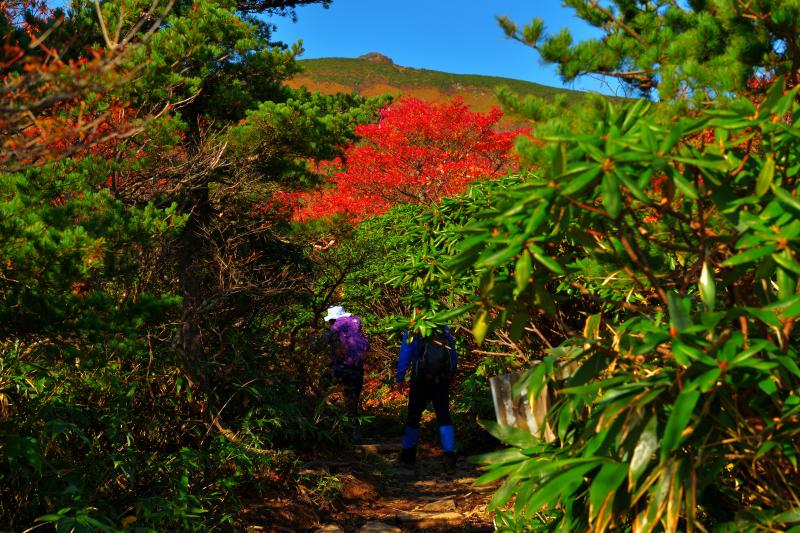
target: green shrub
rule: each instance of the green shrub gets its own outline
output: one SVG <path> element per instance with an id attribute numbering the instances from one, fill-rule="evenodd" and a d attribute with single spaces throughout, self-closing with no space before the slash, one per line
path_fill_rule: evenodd
<path id="1" fill-rule="evenodd" d="M 515 340 L 531 335 L 523 329 L 543 313 L 565 316 L 560 346 L 544 351 L 516 388 L 535 395 L 547 385 L 554 394 L 547 421 L 557 436 L 554 441 L 487 422 L 489 431 L 512 448 L 482 457 L 489 470 L 482 480 L 505 479 L 491 505 L 498 510 L 514 497 L 513 513 L 499 519 L 517 527 L 544 516 L 548 529 L 579 530 L 633 527 L 635 531 L 787 527 L 798 520 L 796 499 L 800 370 L 794 328 L 800 307 L 797 283 L 800 272 L 800 204 L 794 192 L 800 168 L 800 107 L 795 100 L 798 89 L 785 92 L 777 83 L 759 107 L 746 100 L 664 125 L 654 118 L 645 101 L 607 110 L 595 133 L 552 140 L 552 159 L 541 176 L 495 197 L 493 205 L 463 231 L 471 235 L 451 264 L 455 272 L 474 272 L 482 278 L 473 330 L 478 339 L 497 327 L 507 327 Z M 563 313 L 577 297 L 584 304 L 581 312 Z M 565 380 L 563 366 L 573 370 Z"/>

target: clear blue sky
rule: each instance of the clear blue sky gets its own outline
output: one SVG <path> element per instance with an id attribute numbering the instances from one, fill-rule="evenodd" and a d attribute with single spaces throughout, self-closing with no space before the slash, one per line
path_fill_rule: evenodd
<path id="1" fill-rule="evenodd" d="M 553 66 L 543 64 L 535 51 L 515 41 L 507 39 L 495 20 L 495 15 L 507 15 L 521 26 L 535 17 L 544 18 L 547 32 L 554 33 L 567 26 L 577 41 L 599 35 L 598 31 L 575 17 L 572 10 L 561 6 L 561 0 L 407 0 L 402 2 L 387 0 L 334 0 L 328 10 L 316 5 L 297 8 L 298 20 L 295 24 L 289 19 L 276 18 L 271 21 L 279 26 L 274 37 L 287 43 L 302 39 L 305 50 L 302 58 L 339 57 L 356 57 L 369 52 L 381 52 L 400 65 L 455 73 L 492 75 L 531 81 L 552 86 L 614 93 L 614 87 L 599 79 L 583 77 L 568 85 L 563 84 Z"/>

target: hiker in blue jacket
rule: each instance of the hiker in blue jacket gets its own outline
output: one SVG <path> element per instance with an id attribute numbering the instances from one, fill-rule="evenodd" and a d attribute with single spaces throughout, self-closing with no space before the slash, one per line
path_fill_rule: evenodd
<path id="1" fill-rule="evenodd" d="M 432 403 L 436 416 L 446 468 L 453 469 L 456 461 L 454 428 L 449 410 L 449 395 L 451 379 L 456 370 L 458 357 L 455 347 L 455 341 L 448 327 L 443 326 L 424 339 L 419 333 L 410 337 L 408 330 L 404 332 L 398 362 L 396 379 L 398 384 L 403 384 L 406 374 L 410 369 L 410 383 L 407 420 L 404 431 L 400 461 L 408 465 L 415 463 L 421 416 L 428 403 Z"/>

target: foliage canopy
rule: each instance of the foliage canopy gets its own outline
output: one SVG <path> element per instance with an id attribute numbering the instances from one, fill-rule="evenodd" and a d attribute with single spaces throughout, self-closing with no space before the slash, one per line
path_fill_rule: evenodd
<path id="1" fill-rule="evenodd" d="M 470 181 L 497 178 L 515 165 L 510 153 L 512 141 L 519 131 L 503 132 L 495 131 L 502 112 L 498 108 L 485 114 L 470 111 L 462 101 L 457 99 L 448 104 L 436 104 L 413 98 L 404 98 L 382 109 L 379 123 L 359 125 L 354 131 L 360 140 L 349 145 L 344 154 L 340 169 L 335 166 L 329 179 L 331 186 L 301 198 L 302 206 L 298 214 L 299 219 L 315 218 L 341 213 L 357 221 L 367 215 L 382 214 L 395 204 L 407 203 L 434 204 L 444 197 L 463 192 Z"/>

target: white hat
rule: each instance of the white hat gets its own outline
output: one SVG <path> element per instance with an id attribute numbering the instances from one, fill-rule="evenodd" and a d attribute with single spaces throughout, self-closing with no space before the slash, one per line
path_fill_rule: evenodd
<path id="1" fill-rule="evenodd" d="M 332 306 L 327 309 L 327 315 L 323 319 L 324 321 L 335 320 L 342 317 L 348 317 L 352 315 L 346 312 L 342 306 Z"/>

